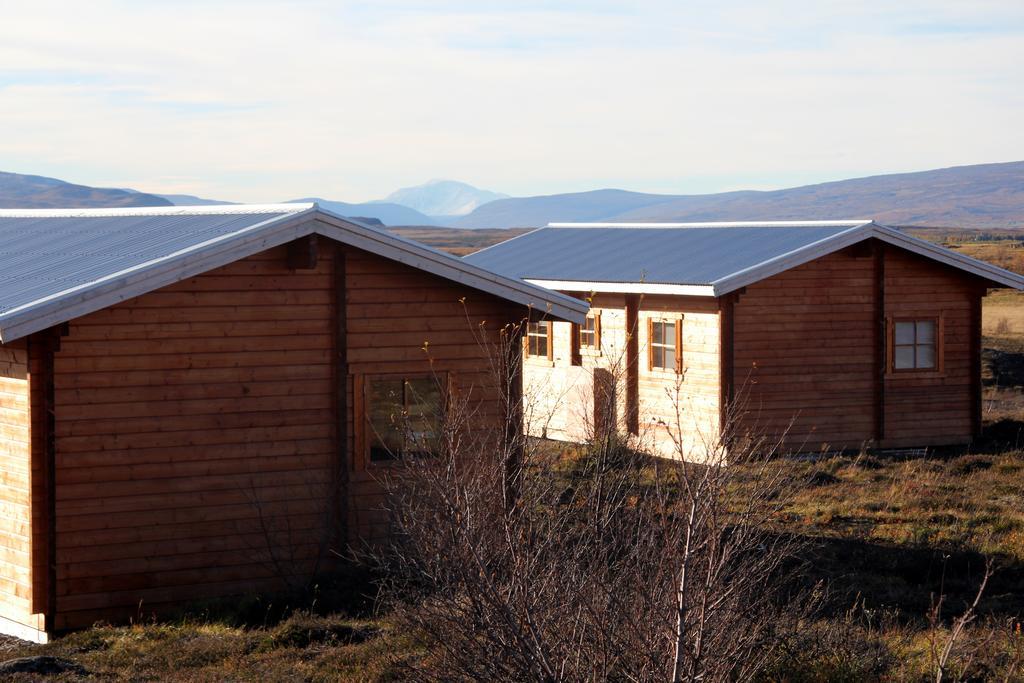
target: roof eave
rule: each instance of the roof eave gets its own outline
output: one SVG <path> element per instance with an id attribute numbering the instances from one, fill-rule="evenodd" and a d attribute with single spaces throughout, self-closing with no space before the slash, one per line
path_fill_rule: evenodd
<path id="1" fill-rule="evenodd" d="M 951 250 L 887 226 L 872 224 L 873 236 L 889 244 L 900 247 L 944 264 L 972 274 L 988 281 L 999 287 L 1005 287 L 1024 291 L 1024 276 L 991 264 Z"/>
<path id="2" fill-rule="evenodd" d="M 460 258 L 349 220 L 332 212 L 319 208 L 317 218 L 322 224 L 344 230 L 346 234 L 341 236 L 329 230 L 321 231 L 327 236 L 419 269 L 543 312 L 550 316 L 571 322 L 583 322 L 589 307 L 586 302 L 525 281 L 500 275 L 474 265 Z"/>
<path id="3" fill-rule="evenodd" d="M 0 343 L 7 343 L 47 328 L 214 269 L 315 232 L 336 240 L 486 292 L 545 313 L 551 317 L 572 322 L 582 322 L 589 308 L 586 302 L 522 281 L 498 275 L 455 257 L 344 218 L 312 204 L 292 213 L 274 216 L 239 231 L 111 275 L 92 283 L 59 293 L 0 315 Z"/>
<path id="4" fill-rule="evenodd" d="M 997 286 L 1024 290 L 1024 276 L 1012 272 L 912 236 L 893 228 L 870 221 L 853 228 L 715 281 L 713 285 L 716 296 L 721 296 L 867 239 L 874 238 L 987 280 Z"/>
<path id="5" fill-rule="evenodd" d="M 704 284 L 681 284 L 637 282 L 610 282 L 567 280 L 555 280 L 526 277 L 525 281 L 545 288 L 563 291 L 572 291 L 588 293 L 608 293 L 666 295 L 708 297 L 716 296 L 713 286 Z"/>
<path id="6" fill-rule="evenodd" d="M 198 248 L 193 248 L 161 258 L 154 265 L 144 264 L 112 275 L 74 290 L 59 293 L 0 316 L 0 343 L 6 343 L 134 297 L 217 268 L 237 260 L 291 241 L 312 232 L 311 218 L 317 211 L 315 205 L 294 213 L 279 215 L 230 235 L 221 236 Z"/>
<path id="7" fill-rule="evenodd" d="M 712 286 L 716 296 L 721 296 L 808 262 L 868 238 L 873 222 L 867 221 L 799 248 L 772 258 L 714 281 Z"/>

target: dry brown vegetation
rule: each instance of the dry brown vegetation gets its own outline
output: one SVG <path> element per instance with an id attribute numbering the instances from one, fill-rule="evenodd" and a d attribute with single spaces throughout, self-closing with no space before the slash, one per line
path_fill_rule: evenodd
<path id="1" fill-rule="evenodd" d="M 529 231 L 521 228 L 470 229 L 447 228 L 428 226 L 422 227 L 407 227 L 389 228 L 389 230 L 404 237 L 415 240 L 458 256 L 463 256 L 504 241 Z"/>
<path id="2" fill-rule="evenodd" d="M 969 625 L 953 652 L 953 669 L 999 680 L 1019 669 L 1024 645 L 1019 625 L 1024 603 L 1024 452 L 993 448 L 993 453 L 887 460 L 869 456 L 840 456 L 814 460 L 786 460 L 782 472 L 797 483 L 772 522 L 777 530 L 800 533 L 807 541 L 804 586 L 825 582 L 815 615 L 800 622 L 799 636 L 787 643 L 787 656 L 773 660 L 773 666 L 760 675 L 765 680 L 925 680 L 933 676 L 932 640 L 944 643 L 950 623 L 973 597 L 984 568 L 983 553 L 997 559 L 997 570 L 979 606 L 979 620 Z M 102 626 L 69 635 L 43 647 L 13 643 L 3 658 L 47 653 L 73 660 L 97 677 L 112 680 L 222 681 L 226 680 L 394 680 L 407 678 L 411 668 L 440 661 L 425 635 L 409 630 L 408 614 L 324 591 L 281 604 L 258 600 L 196 608 L 182 619 L 120 627 Z M 585 476 L 585 453 L 572 450 L 547 452 L 566 483 Z M 746 486 L 757 486 L 756 466 L 736 466 L 730 494 L 735 502 L 747 498 Z M 943 622 L 933 629 L 927 615 L 940 592 L 945 595 Z M 640 486 L 652 482 L 650 466 L 630 471 Z M 374 586 L 358 577 L 339 581 L 374 594 Z M 64 680 L 87 680 L 92 677 L 66 673 Z M 289 611 L 288 603 L 314 612 Z"/>

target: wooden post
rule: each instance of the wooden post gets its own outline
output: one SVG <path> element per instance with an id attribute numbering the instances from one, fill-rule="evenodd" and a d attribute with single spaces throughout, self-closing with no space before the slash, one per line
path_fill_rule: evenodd
<path id="1" fill-rule="evenodd" d="M 982 360 L 981 339 L 982 317 L 982 299 L 987 290 L 981 287 L 977 292 L 972 294 L 971 302 L 970 345 L 970 370 L 971 374 L 970 389 L 970 401 L 971 435 L 972 439 L 977 439 L 981 436 L 982 428 Z"/>
<path id="2" fill-rule="evenodd" d="M 33 593 L 32 610 L 44 614 L 44 628 L 49 633 L 55 630 L 57 594 L 56 521 L 56 466 L 54 356 L 60 348 L 60 338 L 69 331 L 66 323 L 31 335 L 28 340 L 30 395 L 32 457 L 39 460 L 31 467 L 33 474 L 40 473 L 43 485 L 37 488 L 34 482 L 31 488 L 33 499 L 32 506 L 41 505 L 43 514 L 37 517 L 33 515 L 31 567 L 36 568 L 42 565 L 46 569 L 41 581 L 33 580 Z M 42 534 L 46 543 L 37 545 L 36 541 Z M 38 562 L 36 553 L 41 553 L 42 557 Z M 36 501 L 37 496 L 41 496 L 44 500 Z"/>
<path id="3" fill-rule="evenodd" d="M 528 319 L 524 318 L 520 324 L 508 326 L 499 333 L 499 350 L 501 354 L 498 381 L 502 384 L 499 389 L 503 406 L 504 442 L 501 449 L 506 459 L 504 465 L 505 511 L 510 512 L 518 498 L 520 474 L 522 464 L 525 433 L 523 402 L 523 359 L 522 346 Z"/>
<path id="4" fill-rule="evenodd" d="M 348 414 L 349 381 L 347 323 L 346 250 L 340 243 L 334 248 L 333 259 L 334 286 L 333 290 L 334 318 L 335 411 L 336 433 L 336 461 L 332 469 L 335 480 L 334 488 L 336 499 L 333 503 L 336 525 L 337 540 L 346 551 L 350 542 L 349 534 L 350 476 L 352 461 L 349 445 Z"/>
<path id="5" fill-rule="evenodd" d="M 875 336 L 873 397 L 874 411 L 874 440 L 877 448 L 885 438 L 886 429 L 885 424 L 886 402 L 885 381 L 887 369 L 888 332 L 886 314 L 885 291 L 885 244 L 875 240 L 873 256 L 873 300 L 876 330 Z"/>
<path id="6" fill-rule="evenodd" d="M 734 365 L 735 361 L 734 338 L 735 322 L 734 324 L 735 306 L 738 296 L 734 293 L 729 293 L 719 298 L 720 324 L 719 352 L 720 356 L 719 378 L 720 382 L 720 438 L 727 438 L 726 432 L 728 428 L 729 413 L 732 408 L 734 393 Z"/>
<path id="7" fill-rule="evenodd" d="M 318 259 L 318 240 L 316 234 L 311 234 L 295 240 L 289 243 L 287 257 L 289 270 L 307 270 L 316 268 Z"/>
<path id="8" fill-rule="evenodd" d="M 626 357 L 626 413 L 627 429 L 630 434 L 639 435 L 639 326 L 638 321 L 639 295 L 626 295 L 625 302 L 625 311 L 627 336 Z"/>

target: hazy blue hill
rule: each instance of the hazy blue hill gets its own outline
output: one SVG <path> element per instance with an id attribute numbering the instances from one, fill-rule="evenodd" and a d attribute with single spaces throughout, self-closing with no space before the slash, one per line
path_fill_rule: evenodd
<path id="1" fill-rule="evenodd" d="M 69 183 L 58 179 L 41 176 L 4 172 L 0 172 L 0 208 L 99 208 L 153 206 L 169 206 L 173 203 L 159 196 L 112 188 L 98 188 Z"/>
<path id="2" fill-rule="evenodd" d="M 738 220 L 774 219 L 780 220 L 815 219 L 872 218 L 887 224 L 978 227 L 1005 227 L 1024 226 L 1024 162 L 966 166 L 919 172 L 865 177 L 774 191 L 737 193 L 680 198 L 672 201 L 638 208 L 608 217 L 612 220 L 667 221 Z"/>
<path id="3" fill-rule="evenodd" d="M 232 202 L 202 198 L 197 196 L 182 194 L 159 194 L 158 196 L 169 201 L 176 206 L 190 206 L 213 205 L 225 205 L 236 204 L 236 202 Z"/>
<path id="4" fill-rule="evenodd" d="M 439 225 L 438 221 L 415 210 L 401 205 L 381 202 L 351 203 L 328 200 L 320 198 L 301 198 L 287 201 L 287 203 L 317 202 L 320 207 L 337 214 L 348 217 L 361 217 L 374 218 L 386 225 Z"/>
<path id="5" fill-rule="evenodd" d="M 872 218 L 887 224 L 976 228 L 1024 227 L 1024 161 L 956 167 L 919 172 L 865 177 L 773 191 L 743 191 L 703 195 L 662 195 L 611 189 L 531 197 L 494 199 L 461 216 L 428 214 L 401 204 L 387 201 L 352 203 L 322 199 L 297 199 L 293 202 L 317 201 L 322 207 L 344 216 L 359 216 L 376 219 L 389 226 L 452 226 L 462 228 L 494 228 L 533 227 L 560 221 L 664 221 L 782 220 Z M 40 176 L 0 172 L 0 208 L 76 208 L 186 205 L 231 203 L 186 195 L 159 195 L 114 188 L 95 188 Z M 458 204 L 458 193 L 448 196 Z M 461 182 L 441 187 L 465 186 Z M 433 208 L 452 208 L 434 203 Z"/>
<path id="6" fill-rule="evenodd" d="M 468 214 L 483 204 L 508 197 L 508 195 L 480 189 L 465 183 L 451 180 L 433 180 L 421 185 L 400 189 L 392 193 L 382 201 L 398 204 L 409 207 L 429 216 L 449 218 Z"/>
<path id="7" fill-rule="evenodd" d="M 539 226 L 558 221 L 663 221 L 784 220 L 869 218 L 895 225 L 920 225 L 989 228 L 1024 226 L 1024 161 L 947 168 L 920 172 L 873 176 L 772 191 L 743 191 L 703 195 L 658 195 L 612 190 L 505 199 L 491 202 L 452 223 L 457 226 L 479 228 Z"/>
<path id="8" fill-rule="evenodd" d="M 639 193 L 613 189 L 605 189 L 586 192 L 529 197 L 500 199 L 483 205 L 471 213 L 453 222 L 454 227 L 477 228 L 520 227 L 537 226 L 559 221 L 597 221 L 638 208 L 672 200 L 678 196 Z"/>

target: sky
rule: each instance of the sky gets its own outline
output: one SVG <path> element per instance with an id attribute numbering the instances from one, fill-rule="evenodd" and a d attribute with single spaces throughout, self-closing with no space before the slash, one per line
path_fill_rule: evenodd
<path id="1" fill-rule="evenodd" d="M 1020 0 L 800 0 L 606 2 L 601 0 L 491 2 L 384 0 L 374 2 L 187 0 L 160 2 L 0 0 L 0 170 L 52 176 L 83 184 L 259 203 L 312 196 L 362 202 L 435 178 L 451 178 L 516 196 L 610 188 L 681 194 L 784 187 L 865 175 L 1024 159 L 1024 3 Z"/>

